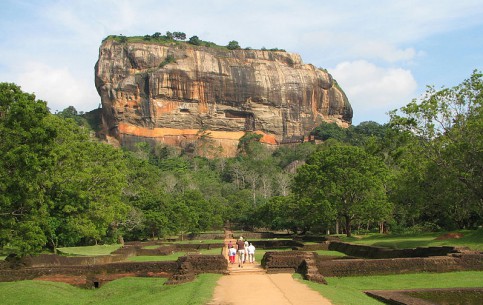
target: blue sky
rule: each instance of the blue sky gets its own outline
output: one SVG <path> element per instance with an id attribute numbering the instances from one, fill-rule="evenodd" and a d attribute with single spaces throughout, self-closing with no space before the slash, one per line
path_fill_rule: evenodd
<path id="1" fill-rule="evenodd" d="M 387 112 L 405 105 L 422 93 L 428 85 L 451 87 L 467 79 L 475 68 L 483 71 L 483 0 L 403 0 L 316 1 L 312 0 L 247 0 L 243 1 L 221 0 L 138 0 L 134 1 L 118 0 L 1 0 L 0 5 L 0 82 L 13 82 L 21 86 L 24 91 L 34 92 L 39 99 L 46 100 L 52 111 L 61 110 L 72 104 L 80 111 L 88 111 L 98 107 L 100 100 L 94 85 L 94 67 L 102 39 L 111 34 L 136 35 L 152 34 L 156 32 L 177 31 L 185 32 L 188 37 L 196 35 L 202 39 L 225 45 L 231 40 L 237 40 L 242 47 L 276 47 L 300 54 L 305 62 L 328 70 L 344 89 L 354 109 L 354 124 L 370 120 L 385 124 L 388 120 Z"/>

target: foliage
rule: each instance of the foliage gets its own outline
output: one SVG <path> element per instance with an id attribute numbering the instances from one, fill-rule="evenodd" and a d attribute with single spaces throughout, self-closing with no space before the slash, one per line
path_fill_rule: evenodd
<path id="1" fill-rule="evenodd" d="M 239 42 L 232 40 L 234 41 L 230 41 L 227 46 L 228 49 L 230 50 L 234 50 L 241 49 L 241 48 L 238 43 Z"/>
<path id="2" fill-rule="evenodd" d="M 336 123 L 329 123 L 323 122 L 311 132 L 316 138 L 325 141 L 331 138 L 334 139 L 341 141 L 345 140 L 347 136 L 347 130 L 338 126 Z"/>
<path id="3" fill-rule="evenodd" d="M 247 132 L 245 135 L 240 138 L 238 145 L 238 150 L 240 154 L 245 155 L 252 156 L 262 149 L 261 148 L 260 140 L 262 137 L 262 135 L 257 133 Z"/>
<path id="4" fill-rule="evenodd" d="M 198 36 L 194 36 L 190 37 L 188 42 L 193 45 L 200 45 L 201 43 L 201 41 Z"/>
<path id="5" fill-rule="evenodd" d="M 352 146 L 334 145 L 314 153 L 298 171 L 295 180 L 293 190 L 298 200 L 310 202 L 309 206 L 314 205 L 318 207 L 314 209 L 320 213 L 318 220 L 327 223 L 336 219 L 335 216 L 344 218 L 347 236 L 351 236 L 351 225 L 353 220 L 382 221 L 389 217 L 391 209 L 386 197 L 385 185 L 387 178 L 387 169 L 381 160 L 370 155 L 360 148 Z"/>
<path id="6" fill-rule="evenodd" d="M 61 115 L 55 116 L 49 113 L 45 102 L 36 100 L 34 95 L 23 93 L 17 85 L 1 83 L 0 88 L 0 138 L 0 152 L 2 156 L 0 163 L 1 214 L 0 233 L 0 245 L 12 252 L 23 254 L 39 252 L 46 243 L 52 248 L 56 248 L 59 244 L 72 245 L 82 241 L 87 242 L 96 242 L 107 236 L 110 224 L 124 215 L 125 207 L 120 199 L 121 191 L 124 181 L 124 169 L 123 160 L 119 151 L 110 146 L 89 140 L 88 131 L 78 126 L 72 118 L 63 119 Z"/>
<path id="7" fill-rule="evenodd" d="M 366 122 L 343 129 L 334 124 L 323 123 L 313 133 L 323 144 L 282 145 L 273 152 L 260 142 L 262 135 L 247 132 L 240 140 L 236 158 L 203 158 L 208 153 L 216 156 L 217 146 L 210 141 L 209 133 L 201 129 L 191 151 L 182 151 L 160 144 L 137 143 L 130 151 L 123 151 L 94 140 L 90 129 L 97 114 L 84 115 L 71 106 L 53 115 L 49 113 L 46 103 L 35 99 L 34 95 L 22 92 L 15 84 L 0 83 L 0 246 L 3 253 L 35 254 L 47 248 L 115 242 L 121 236 L 127 240 L 157 238 L 206 230 L 219 230 L 226 224 L 235 229 L 270 228 L 280 230 L 324 232 L 338 227 L 339 221 L 344 220 L 345 232 L 350 235 L 352 230 L 374 232 L 387 228 L 396 233 L 421 232 L 477 227 L 481 225 L 482 200 L 481 195 L 482 149 L 481 74 L 475 72 L 470 79 L 453 88 L 440 90 L 429 89 L 427 96 L 391 114 L 391 125 Z M 169 38 L 159 33 L 151 35 L 149 43 L 185 44 Z M 227 49 L 199 40 L 200 45 Z M 144 37 L 128 37 L 128 42 Z"/>
<path id="8" fill-rule="evenodd" d="M 169 56 L 168 54 L 164 61 L 160 63 L 159 66 L 161 68 L 162 68 L 167 65 L 171 63 L 176 63 L 176 60 L 174 56 L 170 54 Z"/>
<path id="9" fill-rule="evenodd" d="M 46 217 L 48 213 L 48 206 L 43 185 L 43 177 L 44 169 L 50 167 L 49 149 L 54 143 L 56 129 L 44 122 L 49 115 L 48 109 L 45 102 L 35 99 L 35 95 L 22 92 L 17 85 L 5 83 L 0 83 L 0 153 L 1 157 L 0 162 L 0 246 L 12 248 L 19 253 L 26 253 L 40 251 L 47 239 L 42 229 L 46 226 Z"/>
<path id="10" fill-rule="evenodd" d="M 173 32 L 173 35 L 174 39 L 179 40 L 185 40 L 186 38 L 186 34 L 182 32 Z"/>
<path id="11" fill-rule="evenodd" d="M 185 33 L 181 32 L 173 32 L 167 31 L 165 35 L 162 35 L 159 31 L 151 35 L 135 36 L 111 35 L 110 35 L 103 39 L 103 42 L 109 40 L 117 41 L 121 43 L 134 42 L 138 42 L 159 44 L 168 45 L 182 45 L 186 43 L 197 46 L 202 46 L 215 49 L 224 51 L 231 50 L 237 50 L 241 49 L 237 41 L 231 41 L 225 46 L 219 45 L 213 42 L 201 40 L 197 35 L 193 35 L 186 41 L 187 37 Z M 268 50 L 265 47 L 260 50 L 275 52 L 287 52 L 283 49 L 275 48 Z M 245 50 L 252 50 L 248 46 Z"/>
<path id="12" fill-rule="evenodd" d="M 483 179 L 481 174 L 483 170 L 483 114 L 482 110 L 483 94 L 483 75 L 475 71 L 471 77 L 458 86 L 451 88 L 446 88 L 436 91 L 433 87 L 429 87 L 424 97 L 419 100 L 414 100 L 409 104 L 401 109 L 401 115 L 395 111 L 391 112 L 391 125 L 399 131 L 408 133 L 415 138 L 416 143 L 408 156 L 411 160 L 424 160 L 418 167 L 418 173 L 419 186 L 414 183 L 407 187 L 418 190 L 418 197 L 424 201 L 426 213 L 420 215 L 446 229 L 476 227 L 481 225 L 483 210 Z"/>

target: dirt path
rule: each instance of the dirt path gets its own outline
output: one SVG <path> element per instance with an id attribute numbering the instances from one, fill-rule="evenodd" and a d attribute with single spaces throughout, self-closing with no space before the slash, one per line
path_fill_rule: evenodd
<path id="1" fill-rule="evenodd" d="M 229 266 L 230 275 L 224 276 L 219 280 L 214 292 L 214 296 L 209 305 L 244 305 L 248 304 L 267 305 L 331 305 L 330 301 L 326 299 L 317 292 L 312 290 L 305 285 L 293 279 L 291 274 L 286 273 L 276 274 L 266 274 L 259 264 L 259 261 L 254 264 L 245 264 L 244 268 L 239 268 L 237 264 Z M 230 240 L 234 241 L 230 235 L 226 235 L 225 246 Z M 226 233 L 231 235 L 231 232 Z"/>

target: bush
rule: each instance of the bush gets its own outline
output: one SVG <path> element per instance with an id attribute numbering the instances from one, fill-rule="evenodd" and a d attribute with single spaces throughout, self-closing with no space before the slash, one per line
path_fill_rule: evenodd
<path id="1" fill-rule="evenodd" d="M 192 44 L 193 45 L 200 45 L 201 43 L 201 41 L 198 36 L 192 36 L 191 38 L 190 36 L 188 43 Z"/>
<path id="2" fill-rule="evenodd" d="M 228 49 L 231 50 L 241 49 L 241 47 L 240 47 L 238 42 L 236 41 L 230 41 L 227 46 Z"/>
<path id="3" fill-rule="evenodd" d="M 176 63 L 176 60 L 174 56 L 172 55 L 168 55 L 164 61 L 159 64 L 160 69 L 161 68 L 167 65 L 168 64 L 172 63 Z"/>

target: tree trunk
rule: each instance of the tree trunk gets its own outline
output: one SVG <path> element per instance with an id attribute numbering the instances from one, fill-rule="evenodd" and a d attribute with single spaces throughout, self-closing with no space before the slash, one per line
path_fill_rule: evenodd
<path id="1" fill-rule="evenodd" d="M 344 216 L 345 220 L 345 224 L 346 234 L 347 237 L 351 237 L 352 236 L 351 229 L 351 220 L 350 216 Z"/>
<path id="2" fill-rule="evenodd" d="M 339 229 L 339 219 L 336 219 L 336 227 L 335 228 L 336 234 L 340 234 Z"/>

